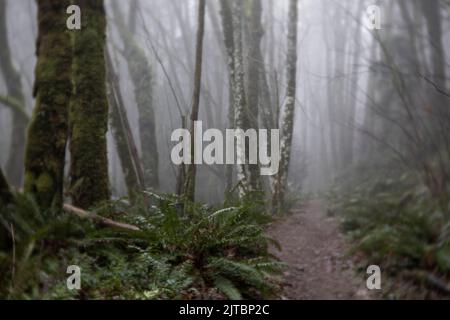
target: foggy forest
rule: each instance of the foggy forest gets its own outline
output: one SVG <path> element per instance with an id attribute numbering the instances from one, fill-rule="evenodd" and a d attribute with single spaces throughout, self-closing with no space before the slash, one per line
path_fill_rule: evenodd
<path id="1" fill-rule="evenodd" d="M 354 299 L 448 299 L 450 294 L 450 58 L 450 1 L 444 0 L 65 0 L 0 0 L 0 299 L 102 299 L 169 300 Z"/>

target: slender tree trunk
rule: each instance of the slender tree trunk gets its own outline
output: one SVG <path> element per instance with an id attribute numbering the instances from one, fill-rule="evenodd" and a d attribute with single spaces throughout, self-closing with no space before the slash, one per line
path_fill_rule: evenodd
<path id="1" fill-rule="evenodd" d="M 297 68 L 297 37 L 298 11 L 297 0 L 290 0 L 289 11 L 288 31 L 287 50 L 287 79 L 286 100 L 281 121 L 281 133 L 280 162 L 279 171 L 275 181 L 273 200 L 273 205 L 276 210 L 280 210 L 284 200 L 284 197 L 287 186 L 287 179 L 291 153 L 293 128 L 295 117 L 296 82 Z"/>
<path id="2" fill-rule="evenodd" d="M 245 131 L 250 127 L 248 108 L 245 90 L 244 77 L 243 49 L 242 38 L 242 30 L 243 26 L 242 21 L 243 9 L 243 5 L 242 1 L 233 1 L 232 15 L 233 19 L 234 59 L 234 76 L 233 83 L 235 123 L 236 128 Z M 237 168 L 237 178 L 239 186 L 239 193 L 241 198 L 251 190 L 250 179 L 250 175 L 248 171 L 249 149 L 249 144 L 244 141 L 244 146 L 237 144 L 237 157 L 238 161 Z"/>
<path id="3" fill-rule="evenodd" d="M 443 40 L 442 22 L 441 13 L 441 5 L 439 0 L 430 0 L 425 3 L 422 0 L 421 3 L 427 25 L 428 33 L 428 40 L 431 50 L 431 64 L 432 72 L 431 79 L 434 84 L 443 91 L 447 91 L 446 88 L 447 83 L 446 74 L 446 58 Z M 446 140 L 448 149 L 450 144 L 448 140 L 448 131 L 450 128 L 450 113 L 448 105 L 448 99 L 443 95 L 438 93 L 434 90 L 430 89 L 430 103 L 438 121 L 437 125 L 432 123 L 433 128 L 437 136 L 433 139 L 442 139 Z"/>
<path id="4" fill-rule="evenodd" d="M 70 121 L 71 134 L 70 138 L 71 166 L 71 189 L 74 205 L 84 209 L 97 205 L 109 199 L 110 195 L 109 186 L 106 134 L 108 127 L 108 105 L 106 91 L 106 71 L 105 58 L 106 22 L 103 0 L 78 0 L 74 2 L 79 5 L 83 16 L 81 29 L 74 33 L 74 62 L 73 66 L 74 78 L 74 93 L 71 106 Z"/>
<path id="5" fill-rule="evenodd" d="M 119 85 L 119 79 L 115 73 L 109 52 L 107 50 L 107 88 L 108 100 L 110 108 L 110 116 L 112 131 L 116 144 L 119 157 L 124 175 L 129 197 L 132 201 L 135 197 L 136 193 L 145 188 L 142 168 L 138 155 L 136 145 L 134 141 L 124 104 Z"/>
<path id="6" fill-rule="evenodd" d="M 248 108 L 247 112 L 249 120 L 249 127 L 255 130 L 259 128 L 259 107 L 262 101 L 261 97 L 262 71 L 264 65 L 264 61 L 261 52 L 261 42 L 264 32 L 262 25 L 262 1 L 258 0 L 250 0 L 249 4 L 250 12 L 247 25 L 248 29 L 248 44 L 249 48 L 248 67 L 248 90 Z M 262 187 L 258 164 L 249 164 L 249 182 L 253 190 L 262 190 Z"/>
<path id="7" fill-rule="evenodd" d="M 178 169 L 176 184 L 176 194 L 180 196 L 182 196 L 183 195 L 186 182 L 186 164 L 182 163 L 179 167 Z M 187 121 L 186 116 L 182 116 L 181 119 L 181 124 L 183 129 L 187 129 Z"/>
<path id="8" fill-rule="evenodd" d="M 359 68 L 361 49 L 362 32 L 361 19 L 358 19 L 356 27 L 357 29 L 355 37 L 354 51 L 353 56 L 353 65 L 351 66 L 352 74 L 350 84 L 350 91 L 348 94 L 350 101 L 348 101 L 349 109 L 346 123 L 347 127 L 346 129 L 345 148 L 345 161 L 348 165 L 352 165 L 354 162 L 354 144 L 355 132 L 354 128 L 356 113 L 356 107 L 358 99 Z M 360 2 L 357 7 L 357 12 L 361 12 L 363 8 L 363 4 L 364 3 Z"/>
<path id="9" fill-rule="evenodd" d="M 68 126 L 69 103 L 72 90 L 71 66 L 72 62 L 72 50 L 70 33 L 66 27 L 66 9 L 72 1 L 66 0 L 59 1 L 47 0 L 38 0 L 38 9 L 39 32 L 37 44 L 37 63 L 35 73 L 36 78 L 34 89 L 34 94 L 36 101 L 34 112 L 29 128 L 25 159 L 25 191 L 34 194 L 39 205 L 44 208 L 54 206 L 58 208 L 62 207 L 63 178 Z"/>
<path id="10" fill-rule="evenodd" d="M 153 98 L 152 68 L 144 52 L 137 44 L 133 36 L 127 29 L 120 14 L 116 1 L 111 1 L 114 14 L 122 40 L 125 46 L 125 57 L 132 82 L 134 86 L 135 97 L 139 114 L 139 131 L 141 143 L 141 154 L 146 186 L 155 189 L 159 188 L 159 180 L 158 169 L 159 165 L 157 141 L 156 138 L 156 129 Z"/>
<path id="11" fill-rule="evenodd" d="M 20 74 L 15 68 L 13 64 L 8 37 L 7 20 L 7 5 L 8 1 L 2 0 L 0 3 L 0 42 L 2 45 L 0 52 L 0 69 L 5 80 L 8 96 L 24 106 L 25 105 Z M 26 127 L 29 121 L 22 113 L 14 111 L 12 114 L 12 132 L 10 144 L 10 151 L 6 166 L 6 170 L 12 184 L 17 187 L 21 186 L 23 181 L 23 168 L 25 148 L 26 132 Z"/>
<path id="12" fill-rule="evenodd" d="M 195 190 L 196 168 L 194 161 L 195 141 L 196 138 L 194 133 L 195 123 L 198 119 L 200 103 L 202 69 L 203 51 L 203 46 L 205 22 L 205 0 L 199 0 L 198 7 L 198 24 L 196 46 L 195 71 L 194 76 L 194 89 L 191 116 L 191 164 L 188 166 L 186 180 L 185 195 L 189 200 L 194 201 L 195 199 Z"/>
<path id="13" fill-rule="evenodd" d="M 232 88 L 233 84 L 229 80 L 229 93 L 228 91 L 229 97 L 229 105 L 227 121 L 228 121 L 228 128 L 231 129 L 235 127 L 234 122 L 235 124 L 234 118 L 235 120 L 234 107 L 233 96 L 233 92 Z M 226 181 L 225 192 L 227 193 L 231 192 L 233 188 L 234 178 L 234 165 L 230 164 L 227 164 L 226 167 L 225 177 Z"/>
<path id="14" fill-rule="evenodd" d="M 336 157 L 337 169 L 339 172 L 346 167 L 348 163 L 346 160 L 348 148 L 347 132 L 349 132 L 348 123 L 349 116 L 347 94 L 348 81 L 346 81 L 346 74 L 348 67 L 348 54 L 347 50 L 348 46 L 348 31 L 346 17 L 344 13 L 337 10 L 334 20 L 338 22 L 337 26 L 334 27 L 334 77 L 332 83 L 333 93 L 332 97 L 333 105 L 333 117 L 332 121 L 337 121 L 336 132 L 336 136 L 334 136 L 334 144 L 336 145 L 337 159 Z"/>
<path id="15" fill-rule="evenodd" d="M 222 26 L 224 44 L 226 53 L 226 59 L 228 71 L 229 85 L 229 98 L 228 121 L 228 128 L 233 129 L 235 126 L 234 97 L 234 76 L 235 72 L 234 55 L 234 40 L 233 36 L 234 32 L 231 8 L 230 7 L 230 1 L 226 0 L 220 0 L 220 10 Z M 233 184 L 233 165 L 227 165 L 226 170 L 226 191 L 228 192 L 232 190 Z"/>
<path id="16" fill-rule="evenodd" d="M 431 56 L 433 71 L 433 79 L 441 88 L 445 88 L 446 78 L 446 70 L 445 55 L 442 37 L 442 21 L 441 16 L 440 5 L 439 0 L 429 0 L 425 2 L 421 1 L 422 6 L 426 21 L 428 30 L 428 37 L 431 48 L 432 58 Z"/>
<path id="17" fill-rule="evenodd" d="M 328 140 L 330 147 L 330 155 L 329 168 L 331 172 L 335 172 L 338 168 L 337 169 L 338 156 L 337 145 L 335 141 L 337 134 L 335 110 L 335 105 L 333 95 L 333 85 L 329 80 L 326 86 L 326 121 L 328 125 L 324 126 L 324 130 L 328 133 Z M 327 75 L 332 75 L 334 73 L 335 65 L 334 59 L 333 48 L 330 42 L 329 34 L 331 34 L 331 30 L 325 26 L 323 28 L 323 38 L 325 42 L 325 46 L 327 50 L 325 59 L 326 71 Z M 335 17 L 327 15 L 327 18 L 336 21 Z M 322 9 L 326 11 L 326 6 Z"/>
<path id="18" fill-rule="evenodd" d="M 186 71 L 190 74 L 195 73 L 192 62 L 194 61 L 192 44 L 193 42 L 192 36 L 193 34 L 193 29 L 189 17 L 186 13 L 189 9 L 188 2 L 184 1 L 174 0 L 169 1 L 172 7 L 172 11 L 175 15 L 179 27 L 182 33 L 181 38 L 184 48 L 184 54 L 188 60 Z"/>
<path id="19" fill-rule="evenodd" d="M 435 174 L 434 183 L 429 183 L 432 193 L 438 195 L 442 194 L 450 178 L 450 173 L 447 162 L 450 155 L 450 111 L 448 102 L 448 98 L 434 90 L 430 89 L 430 107 L 435 117 L 431 123 L 432 133 L 430 140 L 435 142 L 435 146 L 429 147 L 427 151 L 436 155 L 435 158 L 439 158 L 439 172 Z M 441 2 L 438 0 L 430 0 L 425 3 L 421 2 L 427 24 L 428 34 L 428 39 L 431 49 L 432 82 L 442 91 L 447 92 L 447 78 L 446 70 L 447 66 L 443 35 L 443 24 L 441 14 Z"/>
<path id="20" fill-rule="evenodd" d="M 363 122 L 363 130 L 370 134 L 375 134 L 375 121 L 376 119 L 373 110 L 374 106 L 375 108 L 374 102 L 377 100 L 375 96 L 376 90 L 376 83 L 377 71 L 375 67 L 378 60 L 378 55 L 377 44 L 375 40 L 374 40 L 371 46 L 371 57 L 369 62 L 370 66 L 367 84 L 364 115 Z M 373 156 L 374 148 L 375 143 L 372 138 L 365 136 L 361 136 L 361 143 L 360 147 L 361 151 L 361 157 L 360 162 L 363 163 L 368 161 Z"/>

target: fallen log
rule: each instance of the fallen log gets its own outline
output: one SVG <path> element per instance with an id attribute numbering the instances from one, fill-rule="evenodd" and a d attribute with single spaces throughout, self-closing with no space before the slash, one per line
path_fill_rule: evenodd
<path id="1" fill-rule="evenodd" d="M 64 204 L 63 208 L 66 212 L 74 214 L 81 218 L 86 219 L 92 219 L 96 221 L 105 226 L 131 231 L 140 231 L 140 229 L 136 226 L 124 223 L 118 222 L 108 218 L 102 217 L 94 213 L 89 212 L 71 205 L 69 204 Z"/>

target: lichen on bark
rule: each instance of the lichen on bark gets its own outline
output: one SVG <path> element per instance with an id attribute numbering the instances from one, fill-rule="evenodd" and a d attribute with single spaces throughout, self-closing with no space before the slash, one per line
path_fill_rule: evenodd
<path id="1" fill-rule="evenodd" d="M 70 97 L 72 91 L 71 70 L 72 51 L 70 34 L 66 27 L 66 9 L 71 3 L 67 0 L 56 1 L 48 0 L 37 0 L 38 9 L 39 33 L 37 43 L 37 62 L 35 73 L 34 95 L 36 99 L 36 103 L 28 132 L 28 138 L 25 157 L 25 191 L 34 194 L 38 205 L 44 208 L 57 207 L 62 206 L 63 177 L 68 125 L 68 113 Z"/>
<path id="2" fill-rule="evenodd" d="M 242 45 L 242 25 L 243 3 L 239 1 L 234 1 L 232 5 L 233 28 L 234 52 L 234 76 L 233 83 L 235 122 L 235 127 L 245 131 L 250 128 L 250 124 L 249 117 L 247 99 L 245 91 L 244 76 L 243 48 Z M 236 149 L 237 159 L 241 159 L 242 164 L 237 164 L 237 178 L 239 185 L 239 193 L 242 198 L 244 196 L 250 191 L 252 187 L 250 183 L 250 173 L 248 169 L 249 155 L 248 153 L 249 147 L 247 140 L 245 143 L 245 149 L 238 143 Z"/>
<path id="3" fill-rule="evenodd" d="M 230 1 L 226 0 L 220 0 L 220 11 L 224 44 L 226 53 L 226 59 L 228 74 L 229 85 L 228 92 L 229 99 L 228 120 L 228 128 L 235 128 L 235 123 L 234 96 L 235 96 L 234 89 L 234 75 L 235 71 L 234 60 L 234 35 L 232 15 L 232 11 L 230 5 Z M 231 192 L 233 188 L 233 165 L 227 165 L 226 170 L 226 192 Z"/>
<path id="4" fill-rule="evenodd" d="M 106 20 L 103 0 L 79 0 L 73 2 L 80 6 L 82 14 L 82 28 L 74 33 L 73 81 L 74 85 L 74 91 L 71 103 L 70 114 L 71 192 L 74 204 L 82 208 L 88 208 L 99 204 L 109 199 L 110 195 L 109 186 L 106 134 L 108 129 L 108 107 L 105 78 L 106 74 L 106 68 L 104 52 L 106 39 Z"/>
<path id="5" fill-rule="evenodd" d="M 290 162 L 293 131 L 295 116 L 296 86 L 297 66 L 297 38 L 298 16 L 298 7 L 297 0 L 290 0 L 289 11 L 287 46 L 288 53 L 287 51 L 286 96 L 285 103 L 281 123 L 280 163 L 279 170 L 274 182 L 273 206 L 275 210 L 280 210 L 284 201 L 287 184 L 287 178 Z"/>

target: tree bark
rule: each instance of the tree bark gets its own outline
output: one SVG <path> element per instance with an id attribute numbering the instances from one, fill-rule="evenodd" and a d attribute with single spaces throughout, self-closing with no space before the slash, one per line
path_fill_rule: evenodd
<path id="1" fill-rule="evenodd" d="M 106 69 L 104 56 L 106 33 L 106 19 L 103 0 L 79 0 L 74 2 L 79 5 L 83 14 L 82 28 L 74 33 L 74 61 L 73 65 L 74 79 L 74 93 L 71 106 L 70 118 L 71 186 L 71 191 L 74 205 L 86 209 L 108 200 L 110 196 L 109 185 L 107 149 L 106 135 L 108 127 L 108 105 L 106 91 Z"/>
<path id="2" fill-rule="evenodd" d="M 220 0 L 220 8 L 221 20 L 222 26 L 223 38 L 226 54 L 226 61 L 228 70 L 229 94 L 228 126 L 230 129 L 235 127 L 234 97 L 234 76 L 235 72 L 234 57 L 234 37 L 233 39 L 234 32 L 231 9 L 229 5 L 231 1 L 225 0 Z M 229 192 L 232 190 L 233 184 L 233 165 L 226 165 L 226 191 Z"/>
<path id="3" fill-rule="evenodd" d="M 281 121 L 281 126 L 280 161 L 279 171 L 276 177 L 275 182 L 273 200 L 273 207 L 279 211 L 283 203 L 287 185 L 287 178 L 290 161 L 292 142 L 293 128 L 295 117 L 296 82 L 297 68 L 297 35 L 298 13 L 297 0 L 290 0 L 289 11 L 288 31 L 287 50 L 287 84 L 285 104 Z"/>
<path id="4" fill-rule="evenodd" d="M 262 70 L 264 65 L 264 61 L 261 52 L 261 42 L 264 32 L 262 25 L 262 2 L 259 0 L 250 0 L 249 5 L 251 9 L 248 19 L 248 44 L 249 48 L 248 65 L 248 90 L 248 109 L 249 127 L 256 130 L 259 128 L 259 109 L 262 101 L 261 96 L 262 87 L 261 86 L 263 78 Z M 261 181 L 259 171 L 259 165 L 249 164 L 249 182 L 253 190 L 262 190 Z"/>
<path id="5" fill-rule="evenodd" d="M 70 34 L 66 27 L 66 9 L 72 1 L 66 0 L 59 1 L 47 0 L 38 0 L 38 9 L 39 32 L 37 44 L 37 63 L 35 71 L 36 78 L 34 88 L 34 94 L 36 102 L 32 119 L 29 128 L 25 159 L 25 191 L 34 194 L 38 205 L 45 208 L 62 206 L 63 177 L 66 145 L 67 141 L 69 101 L 72 91 L 71 65 L 72 59 L 72 50 Z"/>
<path id="6" fill-rule="evenodd" d="M 234 74 L 233 83 L 235 123 L 235 128 L 245 131 L 250 127 L 247 100 L 245 91 L 244 76 L 243 48 L 242 39 L 242 30 L 243 26 L 242 21 L 243 10 L 241 1 L 233 1 L 232 13 L 233 21 L 234 56 Z M 245 150 L 242 150 L 242 146 L 237 145 L 237 159 L 240 159 L 245 163 L 237 164 L 237 178 L 239 186 L 239 193 L 241 197 L 245 196 L 251 189 L 250 180 L 250 175 L 248 171 L 249 150 L 248 143 L 245 143 Z"/>

